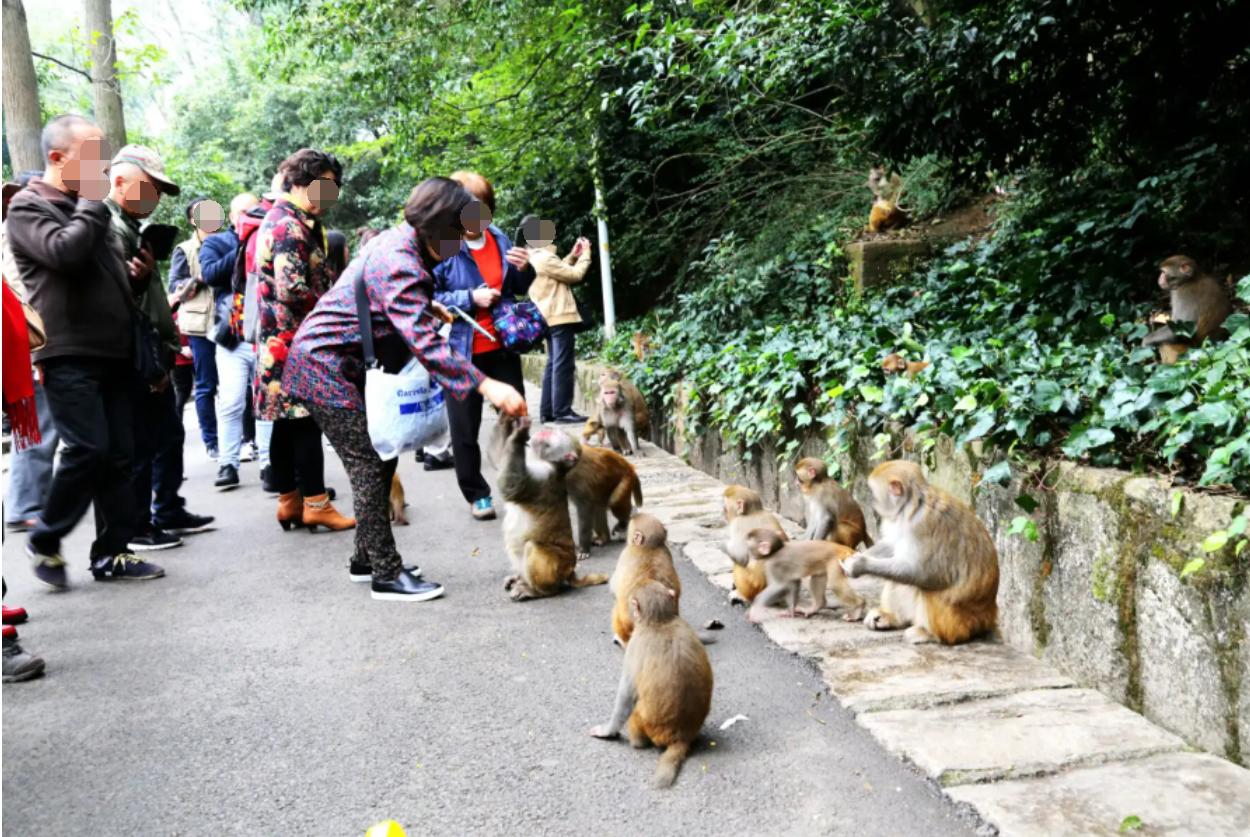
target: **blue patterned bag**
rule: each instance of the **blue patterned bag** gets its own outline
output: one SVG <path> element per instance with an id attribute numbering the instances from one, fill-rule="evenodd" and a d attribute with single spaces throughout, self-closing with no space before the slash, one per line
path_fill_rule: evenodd
<path id="1" fill-rule="evenodd" d="M 493 321 L 503 348 L 516 353 L 524 353 L 543 343 L 547 333 L 547 326 L 537 306 L 532 301 L 510 302 L 500 301 L 497 305 Z"/>

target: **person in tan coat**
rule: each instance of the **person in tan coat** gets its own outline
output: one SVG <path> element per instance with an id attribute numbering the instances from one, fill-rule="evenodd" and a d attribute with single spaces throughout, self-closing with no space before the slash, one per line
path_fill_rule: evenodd
<path id="1" fill-rule="evenodd" d="M 582 281 L 590 264 L 590 243 L 585 237 L 578 238 L 570 253 L 563 259 L 558 257 L 554 243 L 555 227 L 553 222 L 526 215 L 521 224 L 519 243 L 526 248 L 536 276 L 528 292 L 549 326 L 547 342 L 547 362 L 543 378 L 540 413 L 542 422 L 583 424 L 587 418 L 573 411 L 575 359 L 575 336 L 585 327 L 572 291 L 572 286 Z"/>

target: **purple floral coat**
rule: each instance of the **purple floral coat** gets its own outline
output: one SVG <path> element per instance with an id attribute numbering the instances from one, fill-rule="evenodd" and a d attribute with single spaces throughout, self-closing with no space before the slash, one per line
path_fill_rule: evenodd
<path id="1" fill-rule="evenodd" d="M 262 420 L 295 419 L 310 416 L 305 406 L 287 395 L 282 386 L 284 371 L 296 332 L 319 298 L 329 290 L 335 279 L 326 257 L 327 249 L 323 227 L 318 220 L 292 202 L 289 196 L 281 196 L 267 213 L 258 231 L 254 267 L 258 274 L 257 287 L 259 297 L 256 372 L 254 391 L 255 417 Z"/>

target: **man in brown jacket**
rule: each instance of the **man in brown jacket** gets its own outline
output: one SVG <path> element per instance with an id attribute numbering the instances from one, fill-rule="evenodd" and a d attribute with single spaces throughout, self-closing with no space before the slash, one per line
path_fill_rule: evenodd
<path id="1" fill-rule="evenodd" d="M 100 581 L 151 579 L 164 575 L 162 569 L 139 559 L 127 550 L 135 516 L 129 485 L 133 444 L 131 395 L 136 374 L 132 354 L 130 280 L 144 268 L 134 260 L 126 265 L 110 241 L 110 212 L 102 201 L 108 190 L 103 136 L 98 126 L 81 117 L 69 115 L 51 119 L 41 134 L 46 170 L 12 200 L 7 221 L 8 239 L 33 305 L 44 321 L 48 344 L 33 355 L 42 372 L 49 405 L 64 445 L 38 525 L 32 531 L 26 548 L 39 580 L 62 590 L 69 585 L 60 541 L 77 525 L 92 502 L 96 507 L 96 537 L 90 552 L 92 575 Z"/>

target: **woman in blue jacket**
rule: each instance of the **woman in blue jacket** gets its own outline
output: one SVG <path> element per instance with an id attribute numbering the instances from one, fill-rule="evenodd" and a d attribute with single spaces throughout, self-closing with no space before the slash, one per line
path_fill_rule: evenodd
<path id="1" fill-rule="evenodd" d="M 515 247 L 505 234 L 490 222 L 495 208 L 493 188 L 488 180 L 476 173 L 460 171 L 451 176 L 481 202 L 483 218 L 463 219 L 465 228 L 460 253 L 440 264 L 435 271 L 435 299 L 442 304 L 459 308 L 474 319 L 494 340 L 483 335 L 461 319 L 453 322 L 449 343 L 460 355 L 471 358 L 475 367 L 486 376 L 510 385 L 523 395 L 524 385 L 520 356 L 502 348 L 493 324 L 494 308 L 500 300 L 510 301 L 527 291 L 534 277 L 526 251 Z M 481 452 L 478 442 L 483 404 L 483 397 L 474 391 L 464 400 L 448 399 L 447 408 L 457 482 L 476 520 L 490 520 L 496 517 L 489 485 L 481 474 Z"/>

